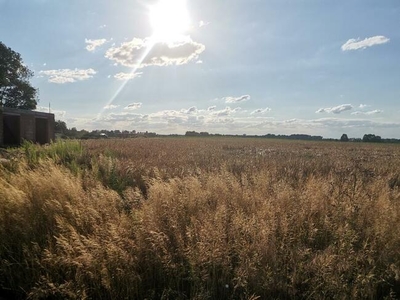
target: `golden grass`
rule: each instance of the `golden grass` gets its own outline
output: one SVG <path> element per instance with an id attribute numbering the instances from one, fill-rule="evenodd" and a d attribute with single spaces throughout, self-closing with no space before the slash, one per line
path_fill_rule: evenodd
<path id="1" fill-rule="evenodd" d="M 71 149 L 65 152 L 62 145 L 49 146 L 44 155 L 41 148 L 29 149 L 16 166 L 0 168 L 0 293 L 10 298 L 105 299 L 387 299 L 400 297 L 400 148 L 395 145 L 278 141 L 258 139 L 176 138 L 109 140 L 86 141 L 81 148 L 67 146 Z M 42 153 L 32 160 L 32 150 Z"/>

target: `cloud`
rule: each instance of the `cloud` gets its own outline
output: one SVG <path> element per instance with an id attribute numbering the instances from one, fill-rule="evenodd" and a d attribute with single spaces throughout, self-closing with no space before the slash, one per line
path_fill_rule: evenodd
<path id="1" fill-rule="evenodd" d="M 374 37 L 365 38 L 364 40 L 360 40 L 360 38 L 354 39 L 349 39 L 346 43 L 341 46 L 342 51 L 346 51 L 362 49 L 366 49 L 367 47 L 371 47 L 377 45 L 388 43 L 390 39 L 384 36 L 372 36 Z"/>
<path id="2" fill-rule="evenodd" d="M 128 105 L 123 109 L 128 110 L 135 110 L 141 108 L 142 104 L 143 103 L 137 102 L 139 103 L 133 103 Z"/>
<path id="3" fill-rule="evenodd" d="M 121 112 L 123 113 L 112 113 L 108 115 L 104 116 L 102 120 L 110 122 L 124 122 L 129 121 L 142 122 L 147 120 L 148 119 L 148 115 L 132 113 Z"/>
<path id="4" fill-rule="evenodd" d="M 193 106 L 186 110 L 182 110 L 183 113 L 188 114 L 192 114 L 197 112 L 198 111 L 196 106 Z"/>
<path id="5" fill-rule="evenodd" d="M 331 127 L 354 128 L 369 128 L 373 127 L 380 128 L 400 128 L 400 123 L 388 122 L 375 122 L 370 120 L 360 119 L 361 120 L 353 119 L 346 119 L 326 118 L 320 118 L 322 119 L 309 120 L 308 123 L 322 125 L 326 127 Z"/>
<path id="6" fill-rule="evenodd" d="M 163 43 L 159 42 L 154 44 L 150 38 L 144 39 L 134 38 L 132 41 L 123 43 L 118 47 L 112 47 L 106 52 L 105 57 L 121 65 L 129 67 L 140 68 L 151 66 L 158 66 L 181 65 L 185 64 L 193 60 L 197 60 L 200 54 L 205 50 L 205 46 L 199 43 L 194 42 L 188 37 L 181 41 L 173 43 Z"/>
<path id="7" fill-rule="evenodd" d="M 119 107 L 119 105 L 115 105 L 112 104 L 104 106 L 104 109 L 114 109 Z"/>
<path id="8" fill-rule="evenodd" d="M 69 83 L 73 83 L 73 82 L 86 80 L 91 78 L 97 73 L 95 70 L 91 69 L 60 69 L 56 70 L 43 70 L 39 72 L 40 75 L 48 77 L 48 81 L 54 83 L 60 84 Z"/>
<path id="9" fill-rule="evenodd" d="M 142 72 L 130 73 L 125 73 L 122 72 L 115 74 L 114 77 L 115 78 L 119 80 L 130 80 L 136 78 L 140 78 L 143 73 Z"/>
<path id="10" fill-rule="evenodd" d="M 206 22 L 202 20 L 200 21 L 199 21 L 198 25 L 200 28 L 206 26 L 210 24 L 210 22 Z"/>
<path id="11" fill-rule="evenodd" d="M 87 44 L 86 49 L 87 51 L 91 52 L 95 51 L 96 48 L 106 43 L 108 41 L 105 39 L 99 39 L 93 40 L 89 39 L 85 39 L 85 43 Z"/>
<path id="12" fill-rule="evenodd" d="M 198 60 L 197 62 L 196 60 L 196 64 L 203 64 L 203 61 L 202 60 Z"/>
<path id="13" fill-rule="evenodd" d="M 264 109 L 257 109 L 250 113 L 250 114 L 254 115 L 255 114 L 263 114 L 271 111 L 271 108 L 268 107 Z"/>
<path id="14" fill-rule="evenodd" d="M 141 114 L 134 111 L 125 110 L 120 112 L 116 111 L 104 113 L 99 119 L 86 121 L 86 125 L 74 122 L 73 126 L 87 129 L 88 127 L 93 129 L 106 128 L 120 129 L 133 128 L 138 131 L 154 131 L 161 134 L 179 133 L 183 133 L 189 130 L 204 131 L 212 133 L 237 134 L 254 134 L 263 135 L 267 133 L 282 134 L 299 134 L 322 135 L 325 137 L 334 137 L 339 138 L 344 132 L 353 137 L 362 137 L 365 132 L 371 132 L 381 135 L 397 135 L 400 128 L 400 123 L 390 122 L 378 122 L 367 116 L 352 116 L 348 118 L 340 116 L 340 118 L 333 116 L 329 118 L 301 119 L 283 119 L 279 120 L 266 115 L 259 114 L 255 116 L 246 113 L 238 107 L 234 108 L 228 106 L 220 110 L 216 110 L 216 107 L 210 106 L 211 109 L 192 106 L 192 107 L 158 111 L 155 111 L 148 114 Z"/>
<path id="15" fill-rule="evenodd" d="M 216 108 L 216 106 L 211 106 L 207 108 L 207 111 L 214 111 Z"/>
<path id="16" fill-rule="evenodd" d="M 225 97 L 221 99 L 225 101 L 225 103 L 237 103 L 247 101 L 251 99 L 250 95 L 243 95 L 239 97 Z"/>
<path id="17" fill-rule="evenodd" d="M 316 111 L 316 113 L 330 113 L 339 114 L 342 112 L 347 111 L 353 109 L 353 106 L 350 104 L 343 104 L 338 106 L 329 108 L 322 108 Z"/>
<path id="18" fill-rule="evenodd" d="M 379 114 L 383 112 L 382 110 L 374 110 L 365 112 L 360 111 L 356 111 L 351 114 L 353 115 L 372 115 Z"/>
<path id="19" fill-rule="evenodd" d="M 50 108 L 50 113 L 54 114 L 56 120 L 65 118 L 66 114 L 66 111 L 60 110 L 55 110 Z M 35 110 L 36 111 L 40 112 L 44 112 L 48 113 L 49 111 L 49 107 L 39 106 L 37 106 Z"/>
<path id="20" fill-rule="evenodd" d="M 364 109 L 365 108 L 370 107 L 370 105 L 364 104 L 360 104 L 359 107 L 360 109 Z"/>
<path id="21" fill-rule="evenodd" d="M 239 107 L 233 109 L 229 107 L 224 108 L 226 109 L 216 111 L 214 110 L 210 113 L 214 116 L 221 117 L 225 116 L 229 116 L 241 110 L 241 108 Z"/>

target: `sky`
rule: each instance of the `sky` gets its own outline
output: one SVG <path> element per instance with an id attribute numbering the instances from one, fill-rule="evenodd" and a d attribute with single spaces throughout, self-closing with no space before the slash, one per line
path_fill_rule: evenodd
<path id="1" fill-rule="evenodd" d="M 182 134 L 190 130 L 227 134 L 302 134 L 321 135 L 328 138 L 339 138 L 344 132 L 350 137 L 362 138 L 367 132 L 387 138 L 400 138 L 400 1 L 396 0 L 142 0 L 0 0 L 0 40 L 22 56 L 24 62 L 35 74 L 30 83 L 39 90 L 38 110 L 52 112 L 70 128 L 92 130 L 96 129 L 149 131 L 161 134 Z"/>

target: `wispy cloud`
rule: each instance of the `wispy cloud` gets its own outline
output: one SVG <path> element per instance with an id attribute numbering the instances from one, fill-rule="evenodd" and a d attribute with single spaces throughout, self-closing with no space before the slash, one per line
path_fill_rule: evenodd
<path id="1" fill-rule="evenodd" d="M 360 111 L 356 111 L 351 114 L 353 115 L 373 115 L 383 113 L 383 111 L 381 110 L 373 110 L 371 111 L 365 111 L 367 112 Z"/>
<path id="2" fill-rule="evenodd" d="M 96 120 L 97 124 L 92 122 L 89 126 L 96 128 L 108 123 L 110 127 L 121 129 L 129 128 L 133 126 L 136 130 L 148 130 L 160 133 L 183 132 L 190 130 L 206 131 L 217 133 L 234 133 L 241 134 L 245 132 L 249 134 L 263 134 L 267 133 L 286 134 L 304 133 L 314 135 L 316 134 L 331 137 L 333 136 L 338 138 L 344 132 L 352 136 L 357 136 L 361 137 L 365 132 L 365 127 L 375 133 L 382 135 L 382 132 L 397 132 L 400 127 L 400 123 L 388 122 L 379 122 L 367 117 L 363 118 L 352 116 L 353 118 L 339 117 L 308 119 L 284 119 L 280 120 L 264 115 L 257 115 L 257 117 L 243 112 L 239 107 L 234 108 L 228 107 L 218 110 L 212 105 L 211 109 L 192 106 L 193 107 L 171 110 L 165 110 L 157 111 L 147 114 L 141 114 L 134 111 L 129 111 L 125 110 L 120 112 L 105 113 L 100 120 Z M 141 105 L 133 104 L 132 107 L 138 107 Z"/>
<path id="3" fill-rule="evenodd" d="M 133 103 L 128 105 L 123 109 L 128 110 L 135 110 L 141 108 L 142 104 L 143 103 L 139 102 L 137 103 Z"/>
<path id="4" fill-rule="evenodd" d="M 115 74 L 114 77 L 115 78 L 119 80 L 130 80 L 136 78 L 140 78 L 143 73 L 142 72 L 130 73 L 125 73 L 122 72 Z"/>
<path id="5" fill-rule="evenodd" d="M 235 113 L 240 111 L 242 109 L 239 107 L 233 109 L 230 107 L 226 107 L 225 109 L 219 110 L 215 110 L 211 111 L 211 115 L 219 117 L 225 116 L 229 116 Z"/>
<path id="6" fill-rule="evenodd" d="M 52 113 L 54 114 L 56 119 L 61 119 L 65 118 L 66 114 L 66 111 L 62 110 L 52 109 L 50 107 L 50 113 Z M 49 111 L 49 107 L 41 106 L 37 106 L 35 110 L 36 111 L 40 112 L 44 112 L 48 113 Z"/>
<path id="7" fill-rule="evenodd" d="M 367 38 L 366 38 L 362 40 L 360 38 L 354 39 L 349 39 L 346 43 L 341 46 L 342 51 L 346 51 L 362 49 L 366 49 L 367 47 L 371 47 L 377 45 L 388 43 L 390 39 L 384 36 L 375 36 Z"/>
<path id="8" fill-rule="evenodd" d="M 252 115 L 257 114 L 263 114 L 271 111 L 271 108 L 267 107 L 268 108 L 260 109 L 262 108 L 258 109 L 257 109 L 251 112 Z"/>
<path id="9" fill-rule="evenodd" d="M 190 108 L 185 110 L 184 108 L 182 111 L 182 112 L 186 114 L 190 114 L 197 113 L 197 111 L 198 111 L 196 106 L 192 106 L 194 107 L 190 107 Z"/>
<path id="10" fill-rule="evenodd" d="M 97 73 L 95 70 L 91 69 L 58 69 L 56 70 L 43 70 L 38 73 L 42 76 L 47 76 L 49 82 L 60 84 L 69 83 L 73 83 L 73 82 L 86 80 L 91 78 Z"/>
<path id="11" fill-rule="evenodd" d="M 360 109 L 364 109 L 365 108 L 370 107 L 370 105 L 364 104 L 360 104 L 359 107 Z"/>
<path id="12" fill-rule="evenodd" d="M 85 43 L 87 44 L 86 49 L 87 51 L 91 52 L 95 51 L 96 48 L 101 46 L 107 42 L 107 40 L 105 39 L 99 39 L 93 40 L 89 39 L 85 39 Z"/>
<path id="13" fill-rule="evenodd" d="M 237 103 L 247 101 L 251 99 L 250 95 L 243 95 L 239 97 L 225 97 L 221 99 L 225 101 L 225 103 Z"/>
<path id="14" fill-rule="evenodd" d="M 109 110 L 114 109 L 119 107 L 119 105 L 115 105 L 112 104 L 104 106 L 104 110 L 105 109 Z"/>
<path id="15" fill-rule="evenodd" d="M 149 39 L 143 39 L 135 38 L 131 41 L 123 43 L 118 47 L 112 47 L 106 52 L 105 57 L 121 65 L 129 67 L 141 68 L 149 66 L 154 66 L 183 65 L 193 60 L 197 60 L 200 54 L 205 50 L 205 46 L 199 43 L 194 42 L 189 37 L 181 41 L 174 43 L 154 43 Z"/>
<path id="16" fill-rule="evenodd" d="M 321 108 L 315 112 L 318 113 L 330 113 L 339 114 L 345 111 L 347 111 L 353 109 L 353 106 L 350 104 L 343 104 L 338 106 L 329 108 Z"/>
<path id="17" fill-rule="evenodd" d="M 198 24 L 200 28 L 206 26 L 210 24 L 210 22 L 207 22 L 202 20 L 198 22 L 200 23 Z"/>

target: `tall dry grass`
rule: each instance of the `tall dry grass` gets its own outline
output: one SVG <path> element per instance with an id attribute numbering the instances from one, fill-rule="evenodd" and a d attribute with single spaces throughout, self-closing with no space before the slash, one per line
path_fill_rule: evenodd
<path id="1" fill-rule="evenodd" d="M 277 141 L 250 139 L 164 139 L 87 141 L 81 148 L 51 144 L 43 155 L 43 148 L 31 148 L 11 166 L 0 167 L 0 292 L 8 298 L 54 299 L 362 299 L 396 299 L 400 296 L 400 148 L 393 145 L 376 145 Z M 40 151 L 39 159 L 31 160 L 29 151 Z M 52 147 L 59 149 L 56 157 Z M 71 147 L 68 152 L 58 148 Z"/>

